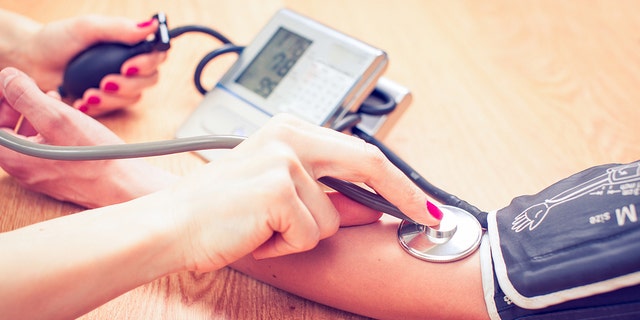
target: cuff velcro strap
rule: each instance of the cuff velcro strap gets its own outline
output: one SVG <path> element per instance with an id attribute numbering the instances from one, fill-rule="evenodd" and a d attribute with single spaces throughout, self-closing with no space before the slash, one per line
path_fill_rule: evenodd
<path id="1" fill-rule="evenodd" d="M 501 288 L 513 303 L 525 309 L 539 309 L 565 302 L 640 284 L 640 172 L 640 162 L 621 165 L 617 164 L 594 167 L 557 182 L 536 195 L 516 197 L 507 208 L 490 213 L 488 231 L 489 239 L 496 277 Z"/>

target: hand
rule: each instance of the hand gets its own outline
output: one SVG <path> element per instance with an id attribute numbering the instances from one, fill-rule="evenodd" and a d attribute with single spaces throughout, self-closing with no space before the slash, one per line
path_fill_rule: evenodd
<path id="1" fill-rule="evenodd" d="M 143 40 L 156 31 L 158 24 L 154 19 L 138 24 L 126 18 L 92 15 L 67 19 L 53 22 L 32 30 L 16 48 L 16 60 L 24 62 L 14 64 L 32 77 L 43 91 L 55 90 L 62 82 L 62 76 L 66 66 L 74 56 L 94 44 L 100 42 L 118 42 L 133 44 Z M 154 52 L 133 57 L 124 63 L 120 74 L 105 75 L 100 84 L 100 89 L 87 89 L 82 98 L 75 101 L 68 101 L 76 108 L 93 116 L 104 114 L 133 104 L 139 100 L 143 90 L 155 84 L 158 79 L 158 67 L 166 58 L 166 52 Z"/>
<path id="2" fill-rule="evenodd" d="M 21 184 L 32 190 L 41 192 L 60 200 L 73 202 L 88 207 L 97 207 L 129 200 L 156 190 L 173 182 L 176 177 L 139 159 L 115 161 L 97 161 L 81 162 L 48 160 L 27 156 L 0 146 L 0 166 Z M 32 80 L 23 73 L 13 68 L 6 68 L 0 72 L 0 130 L 12 130 L 20 119 L 20 112 L 26 117 L 20 131 L 24 137 L 35 142 L 56 145 L 86 145 L 117 144 L 124 143 L 121 139 L 97 121 L 51 96 L 42 93 Z"/>
<path id="3" fill-rule="evenodd" d="M 328 176 L 367 184 L 417 222 L 429 225 L 439 222 L 427 213 L 426 196 L 374 147 L 359 139 L 325 128 L 314 126 L 289 116 L 276 116 L 257 133 L 218 161 L 209 164 L 178 183 L 153 195 L 153 200 L 160 203 L 158 215 L 164 214 L 163 220 L 175 221 L 175 245 L 188 269 L 206 271 L 222 267 L 251 252 L 258 258 L 272 257 L 307 250 L 315 246 L 318 241 L 335 233 L 339 226 L 366 223 L 378 219 L 379 213 L 355 204 L 336 193 L 327 195 L 316 179 Z M 54 161 L 29 157 L 4 149 L 0 154 L 0 166 L 26 186 L 59 199 L 79 203 L 90 207 L 125 201 L 168 185 L 176 178 L 139 160 L 87 162 Z M 72 145 L 87 145 L 123 143 L 117 136 L 91 118 L 42 93 L 27 76 L 9 67 L 0 72 L 3 102 L 0 106 L 0 126 L 6 129 L 14 127 L 20 112 L 29 120 L 25 127 L 39 133 L 29 138 L 41 143 Z"/>
<path id="4" fill-rule="evenodd" d="M 544 219 L 549 212 L 551 208 L 547 202 L 543 202 L 531 206 L 516 216 L 512 224 L 512 229 L 516 232 L 520 232 L 526 229 L 530 230 L 534 230 Z"/>
<path id="5" fill-rule="evenodd" d="M 224 156 L 184 179 L 156 197 L 170 215 L 169 220 L 174 221 L 178 231 L 175 244 L 181 248 L 187 269 L 202 271 L 218 269 L 252 252 L 255 258 L 274 257 L 312 249 L 320 240 L 333 235 L 341 224 L 342 216 L 316 179 L 326 176 L 367 184 L 402 210 L 405 214 L 424 224 L 433 225 L 439 221 L 427 213 L 426 196 L 376 148 L 359 139 L 329 129 L 311 125 L 290 116 L 278 115 L 254 135 Z M 369 222 L 379 216 L 360 207 L 362 215 L 359 222 Z"/>

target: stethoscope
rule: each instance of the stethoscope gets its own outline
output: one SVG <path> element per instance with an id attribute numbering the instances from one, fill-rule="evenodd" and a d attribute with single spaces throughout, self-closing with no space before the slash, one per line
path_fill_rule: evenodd
<path id="1" fill-rule="evenodd" d="M 394 99 L 377 88 L 355 113 L 349 114 L 332 129 L 351 133 L 376 146 L 402 171 L 428 195 L 443 204 L 438 207 L 444 212 L 440 225 L 431 227 L 418 224 L 381 196 L 352 183 L 331 177 L 322 177 L 318 179 L 323 184 L 368 207 L 401 219 L 397 232 L 398 240 L 403 249 L 416 258 L 433 262 L 448 262 L 461 259 L 473 253 L 479 246 L 482 234 L 487 225 L 487 213 L 431 184 L 379 140 L 358 128 L 361 115 L 383 115 L 392 112 L 395 107 Z M 154 38 L 134 45 L 115 43 L 104 43 L 91 47 L 73 59 L 67 68 L 59 91 L 63 96 L 80 97 L 86 88 L 97 87 L 103 76 L 110 73 L 119 73 L 120 67 L 128 58 L 143 53 L 169 50 L 169 40 L 186 32 L 199 32 L 209 34 L 222 42 L 224 46 L 208 54 L 196 68 L 195 79 L 196 86 L 201 93 L 207 93 L 200 83 L 200 76 L 205 64 L 219 55 L 231 52 L 240 53 L 243 47 L 233 45 L 230 40 L 215 30 L 199 26 L 186 26 L 168 30 L 165 15 L 161 13 L 154 16 L 159 22 L 159 27 Z M 245 141 L 245 136 L 202 136 L 162 141 L 116 145 L 84 146 L 58 146 L 38 144 L 15 136 L 0 129 L 0 145 L 17 152 L 36 157 L 57 160 L 80 161 L 135 158 L 155 156 L 209 149 L 230 149 Z"/>

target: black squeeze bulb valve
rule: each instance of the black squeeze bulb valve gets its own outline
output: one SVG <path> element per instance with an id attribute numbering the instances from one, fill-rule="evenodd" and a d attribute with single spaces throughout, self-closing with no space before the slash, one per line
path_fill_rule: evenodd
<path id="1" fill-rule="evenodd" d="M 63 82 L 59 89 L 60 94 L 63 98 L 80 99 L 88 88 L 99 88 L 100 82 L 105 75 L 110 74 L 119 74 L 123 63 L 130 58 L 140 54 L 149 53 L 153 51 L 167 51 L 170 47 L 170 40 L 166 17 L 164 13 L 158 13 L 152 17 L 160 23 L 153 39 L 143 41 L 133 45 L 118 43 L 99 43 L 88 48 L 80 53 L 70 61 L 65 70 L 63 77 Z"/>

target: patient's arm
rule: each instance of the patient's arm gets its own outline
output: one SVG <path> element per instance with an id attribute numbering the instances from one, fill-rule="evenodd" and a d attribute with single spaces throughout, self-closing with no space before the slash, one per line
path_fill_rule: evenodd
<path id="1" fill-rule="evenodd" d="M 336 308 L 376 318 L 395 319 L 435 319 L 448 318 L 463 319 L 488 318 L 483 297 L 478 253 L 460 261 L 448 263 L 430 263 L 412 257 L 401 248 L 397 241 L 397 220 L 385 216 L 381 221 L 363 226 L 343 228 L 334 236 L 324 240 L 312 251 L 280 258 L 257 261 L 250 257 L 246 257 L 232 265 L 233 268 L 281 289 Z"/>
<path id="2" fill-rule="evenodd" d="M 333 237 L 321 242 L 318 247 L 307 253 L 284 258 L 264 260 L 259 263 L 248 257 L 233 266 L 254 277 L 301 296 L 342 309 L 366 315 L 383 318 L 461 318 L 486 317 L 480 280 L 479 259 L 476 255 L 455 263 L 436 264 L 420 261 L 406 254 L 399 246 L 396 239 L 397 220 L 385 220 L 364 226 L 343 228 Z M 142 162 L 137 166 L 128 166 L 122 161 L 113 161 L 114 166 L 106 166 L 105 162 L 95 163 L 71 164 L 67 167 L 38 165 L 42 159 L 13 158 L 8 150 L 2 150 L 0 162 L 20 169 L 28 175 L 24 181 L 47 181 L 47 187 L 39 190 L 62 199 L 87 205 L 100 206 L 106 202 L 122 202 L 149 193 L 175 181 L 176 177 Z M 14 72 L 3 71 L 1 84 L 14 86 L 12 90 L 4 89 L 4 107 L 18 99 L 21 103 L 12 104 L 28 118 L 46 142 L 89 145 L 123 143 L 118 137 L 94 120 L 62 103 L 44 95 L 25 77 Z M 355 207 L 335 199 L 338 195 L 332 194 L 332 202 L 341 214 L 341 225 L 363 224 L 373 221 L 379 217 L 362 206 Z M 59 188 L 71 179 L 86 176 L 87 172 L 102 173 L 100 183 L 86 183 L 79 186 L 81 193 Z M 103 188 L 113 188 L 117 181 L 123 192 L 117 197 L 106 197 Z M 18 118 L 15 112 L 13 120 L 0 124 L 12 128 Z M 51 174 L 47 169 L 66 169 Z M 88 231 L 74 228 L 78 233 Z M 32 179 L 43 176 L 47 179 Z M 34 190 L 38 186 L 28 185 Z"/>

